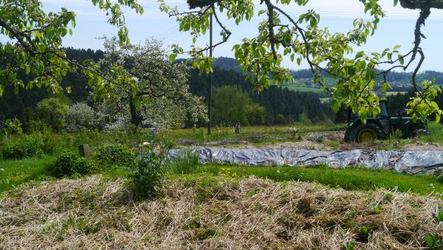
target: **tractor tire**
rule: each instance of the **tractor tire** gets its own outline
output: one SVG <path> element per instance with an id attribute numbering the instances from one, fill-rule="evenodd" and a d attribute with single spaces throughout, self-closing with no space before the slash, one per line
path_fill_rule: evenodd
<path id="1" fill-rule="evenodd" d="M 382 138 L 382 132 L 380 128 L 375 124 L 361 124 L 357 126 L 349 129 L 348 128 L 345 134 L 345 140 L 349 142 L 356 142 L 358 143 L 371 142 Z"/>

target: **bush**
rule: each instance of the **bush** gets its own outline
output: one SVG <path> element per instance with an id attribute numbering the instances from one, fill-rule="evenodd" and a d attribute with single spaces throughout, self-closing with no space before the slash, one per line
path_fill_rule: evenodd
<path id="1" fill-rule="evenodd" d="M 4 159 L 21 159 L 39 156 L 43 154 L 52 154 L 57 146 L 58 142 L 52 133 L 46 131 L 41 132 L 28 135 L 17 136 L 5 141 L 2 146 L 0 154 L 1 153 Z"/>
<path id="2" fill-rule="evenodd" d="M 1 124 L 0 128 L 1 134 L 3 134 L 7 136 L 12 135 L 19 135 L 23 134 L 22 125 L 21 121 L 19 119 L 15 118 L 14 119 L 10 119 L 6 120 Z"/>
<path id="3" fill-rule="evenodd" d="M 112 144 L 106 145 L 101 147 L 98 151 L 96 157 L 98 161 L 102 164 L 107 165 L 112 165 L 128 167 L 134 167 L 136 163 L 136 156 L 127 145 L 123 144 Z"/>
<path id="4" fill-rule="evenodd" d="M 36 136 L 26 136 L 14 141 L 7 142 L 3 147 L 1 152 L 4 159 L 20 159 L 33 157 L 42 155 L 44 153 L 43 149 L 43 143 L 40 137 Z"/>
<path id="5" fill-rule="evenodd" d="M 304 112 L 300 114 L 298 119 L 298 123 L 299 122 L 303 124 L 308 125 L 312 124 L 312 122 L 309 117 L 307 113 Z"/>
<path id="6" fill-rule="evenodd" d="M 251 125 L 261 125 L 265 123 L 266 113 L 266 109 L 263 107 L 255 103 L 251 103 L 247 108 L 247 118 L 250 126 Z"/>
<path id="7" fill-rule="evenodd" d="M 60 98 L 52 97 L 54 98 L 48 98 L 44 99 L 38 103 L 35 112 L 36 115 L 34 123 L 39 124 L 44 123 L 55 131 L 60 131 L 65 128 L 66 124 L 66 118 L 68 110 L 68 106 L 66 102 Z"/>
<path id="8" fill-rule="evenodd" d="M 165 173 L 165 161 L 162 156 L 157 154 L 152 151 L 150 151 L 143 154 L 142 158 L 138 162 L 137 167 L 137 171 L 133 174 L 132 178 L 136 197 L 141 199 L 146 198 L 151 198 L 156 196 L 160 190 L 161 186 L 161 181 L 163 180 Z"/>
<path id="9" fill-rule="evenodd" d="M 47 130 L 44 130 L 34 135 L 35 136 L 38 138 L 39 138 L 40 144 L 41 142 L 40 146 L 42 150 L 45 154 L 51 154 L 59 147 L 61 142 L 64 138 L 57 138 L 54 134 Z"/>
<path id="10" fill-rule="evenodd" d="M 67 131 L 78 131 L 82 129 L 97 129 L 101 130 L 104 126 L 104 117 L 98 113 L 91 107 L 84 103 L 77 103 L 70 106 L 67 112 Z"/>
<path id="11" fill-rule="evenodd" d="M 242 125 L 259 124 L 263 123 L 266 113 L 265 108 L 255 103 L 247 93 L 237 87 L 227 86 L 222 86 L 215 91 L 213 101 L 213 115 L 214 123 L 218 125 L 224 124 L 230 126 L 239 123 Z"/>
<path id="12" fill-rule="evenodd" d="M 79 156 L 71 152 L 65 152 L 58 156 L 56 161 L 52 167 L 51 171 L 53 176 L 59 177 L 70 176 L 76 174 L 83 175 L 94 172 L 95 167 L 92 163 L 86 159 Z"/>
<path id="13" fill-rule="evenodd" d="M 287 120 L 285 116 L 282 114 L 277 114 L 274 119 L 274 124 L 278 125 L 282 125 L 287 124 Z"/>

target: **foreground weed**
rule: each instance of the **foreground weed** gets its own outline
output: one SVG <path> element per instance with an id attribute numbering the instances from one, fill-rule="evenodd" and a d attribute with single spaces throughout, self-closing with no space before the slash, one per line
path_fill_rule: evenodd
<path id="1" fill-rule="evenodd" d="M 355 245 L 356 245 L 354 241 L 349 241 L 347 242 L 346 242 L 342 244 L 342 248 L 340 249 L 345 250 L 353 250 L 355 249 Z"/>
<path id="2" fill-rule="evenodd" d="M 198 155 L 192 152 L 187 152 L 182 156 L 178 157 L 172 161 L 170 168 L 171 172 L 175 174 L 189 174 L 194 173 L 199 163 L 199 160 Z"/>
<path id="3" fill-rule="evenodd" d="M 425 243 L 428 248 L 429 249 L 433 250 L 437 250 L 442 249 L 443 245 L 443 242 L 441 238 L 435 235 L 429 234 L 429 233 L 425 235 L 424 240 Z"/>
<path id="4" fill-rule="evenodd" d="M 152 151 L 147 151 L 142 154 L 141 158 L 138 162 L 136 171 L 132 177 L 132 181 L 134 186 L 134 190 L 137 198 L 142 199 L 155 197 L 159 193 L 161 189 L 161 183 L 164 178 L 165 174 L 165 159 L 161 156 Z"/>

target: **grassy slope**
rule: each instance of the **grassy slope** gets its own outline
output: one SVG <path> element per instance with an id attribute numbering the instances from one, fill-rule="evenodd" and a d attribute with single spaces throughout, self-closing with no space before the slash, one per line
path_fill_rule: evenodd
<path id="1" fill-rule="evenodd" d="M 282 84 L 282 87 L 286 88 L 293 91 L 302 92 L 323 93 L 322 92 L 324 91 L 320 88 L 308 87 L 303 80 L 296 80 L 293 82 L 289 82 Z"/>
<path id="2" fill-rule="evenodd" d="M 306 79 L 296 79 L 292 81 L 283 83 L 281 86 L 290 90 L 298 92 L 305 92 L 321 94 L 325 94 L 325 91 L 319 86 L 321 85 L 315 85 L 318 87 L 313 87 L 309 86 L 305 83 L 310 82 L 312 81 L 311 77 Z M 327 86 L 333 87 L 336 85 L 336 81 L 334 79 L 327 77 L 324 78 L 324 79 Z M 385 93 L 387 94 L 385 95 L 395 95 L 400 93 L 401 94 L 405 94 L 408 92 L 400 91 L 389 91 Z M 281 84 L 276 84 L 276 85 L 280 85 Z"/>

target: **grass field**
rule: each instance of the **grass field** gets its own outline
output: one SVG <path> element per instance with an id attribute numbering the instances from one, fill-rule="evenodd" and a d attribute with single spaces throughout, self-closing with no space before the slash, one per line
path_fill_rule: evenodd
<path id="1" fill-rule="evenodd" d="M 29 182 L 38 182 L 40 181 L 53 179 L 55 178 L 50 177 L 48 171 L 49 166 L 54 162 L 55 158 L 56 157 L 48 156 L 41 158 L 36 158 L 20 160 L 8 160 L 0 161 L 0 192 L 14 188 L 21 184 Z"/>
<path id="2" fill-rule="evenodd" d="M 305 82 L 301 80 L 295 80 L 297 81 L 285 83 L 281 85 L 284 88 L 288 88 L 286 89 L 298 92 L 304 92 L 317 93 L 319 94 L 324 92 L 321 88 L 311 87 L 307 86 Z"/>
<path id="3" fill-rule="evenodd" d="M 319 85 L 309 86 L 308 87 L 307 82 L 309 82 L 313 79 L 310 78 L 308 79 L 297 79 L 291 82 L 287 82 L 280 85 L 278 86 L 281 86 L 290 90 L 298 92 L 304 92 L 320 94 L 326 94 L 326 93 Z M 387 91 L 385 96 L 391 96 L 399 94 L 407 94 L 407 92 L 403 91 Z M 325 77 L 326 84 L 331 87 L 335 86 L 335 82 L 332 78 Z"/>
<path id="4" fill-rule="evenodd" d="M 438 195 L 443 194 L 443 183 L 439 182 L 437 177 L 428 175 L 418 176 L 408 175 L 386 170 L 374 170 L 362 168 L 335 169 L 324 166 L 310 167 L 262 167 L 223 165 L 200 165 L 193 161 L 183 161 L 180 166 L 171 168 L 167 176 L 172 179 L 194 177 L 211 175 L 226 178 L 246 178 L 250 176 L 254 176 L 279 182 L 296 181 L 316 182 L 334 187 L 338 187 L 348 190 L 375 190 L 381 188 L 406 192 L 408 191 L 421 194 L 431 194 Z M 42 158 L 30 159 L 15 161 L 0 161 L 0 192 L 6 191 L 15 188 L 21 184 L 30 182 L 35 183 L 46 180 L 52 180 L 56 179 L 50 175 L 49 170 L 50 165 L 54 162 L 55 158 L 51 156 L 47 156 Z M 103 169 L 101 173 L 110 178 L 126 178 L 131 175 L 132 170 L 125 168 L 114 167 Z"/>
<path id="5" fill-rule="evenodd" d="M 325 92 L 324 91 L 320 86 L 309 86 L 306 84 L 312 80 L 310 79 L 297 79 L 292 81 L 284 83 L 279 86 L 281 86 L 290 90 L 298 92 L 307 92 L 320 94 Z M 327 86 L 334 86 L 335 84 L 333 80 L 329 78 L 325 78 Z"/>

